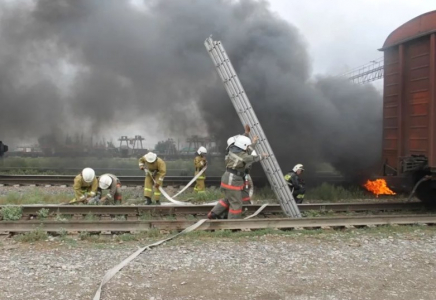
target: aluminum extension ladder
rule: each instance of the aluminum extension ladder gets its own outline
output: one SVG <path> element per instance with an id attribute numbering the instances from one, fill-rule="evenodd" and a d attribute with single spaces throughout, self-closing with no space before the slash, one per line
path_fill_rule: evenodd
<path id="1" fill-rule="evenodd" d="M 285 214 L 290 217 L 301 217 L 301 214 L 287 183 L 284 178 L 283 174 L 276 158 L 248 98 L 236 73 L 220 41 L 214 41 L 210 37 L 205 40 L 205 46 L 209 53 L 217 69 L 219 75 L 223 81 L 224 85 L 231 100 L 243 125 L 248 124 L 251 128 L 251 132 L 259 137 L 259 141 L 256 147 L 257 154 L 267 153 L 269 156 L 261 161 L 262 166 L 271 186 L 274 191 Z"/>

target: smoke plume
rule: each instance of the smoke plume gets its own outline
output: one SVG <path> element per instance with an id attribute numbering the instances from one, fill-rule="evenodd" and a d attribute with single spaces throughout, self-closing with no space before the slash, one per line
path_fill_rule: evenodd
<path id="1" fill-rule="evenodd" d="M 270 11 L 266 1 L 243 0 L 147 1 L 139 5 L 117 0 L 59 0 L 4 1 L 0 5 L 0 136 L 4 141 L 14 138 L 26 139 L 46 134 L 59 135 L 69 133 L 109 134 L 112 129 L 137 124 L 149 135 L 186 135 L 215 134 L 223 143 L 229 136 L 242 132 L 243 129 L 202 42 L 211 34 L 223 42 L 283 169 L 287 170 L 297 163 L 305 163 L 307 171 L 320 162 L 329 162 L 347 175 L 354 175 L 377 162 L 381 148 L 381 96 L 373 87 L 354 85 L 342 79 L 325 77 L 314 78 L 305 44 L 297 29 Z"/>

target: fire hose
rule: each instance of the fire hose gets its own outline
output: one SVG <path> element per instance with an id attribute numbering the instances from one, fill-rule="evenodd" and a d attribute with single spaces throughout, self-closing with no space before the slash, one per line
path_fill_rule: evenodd
<path id="1" fill-rule="evenodd" d="M 207 167 L 206 165 L 184 188 L 175 195 L 173 197 L 169 196 L 161 186 L 159 186 L 159 190 L 161 193 L 166 199 L 174 204 L 181 205 L 192 205 L 191 203 L 187 202 L 180 201 L 173 199 L 182 193 L 190 186 L 206 171 Z M 253 195 L 254 191 L 253 182 L 251 177 L 248 173 L 247 176 L 247 181 L 249 182 L 250 190 L 249 188 L 249 193 L 250 199 Z M 153 176 L 149 170 L 145 169 L 144 168 L 144 172 L 151 177 L 154 183 L 156 184 L 156 182 Z M 217 203 L 217 201 L 213 202 L 209 202 L 207 205 L 212 205 Z"/>
<path id="2" fill-rule="evenodd" d="M 193 205 L 190 203 L 179 201 L 174 199 L 165 192 L 165 190 L 163 190 L 162 186 L 158 186 L 160 187 L 158 188 L 162 195 L 169 201 L 175 204 L 180 205 Z M 179 195 L 183 192 L 194 182 L 198 179 L 198 177 L 202 175 L 207 168 L 207 166 L 205 166 L 185 187 L 174 196 L 173 195 L 174 198 Z M 148 174 L 156 185 L 156 182 L 154 178 L 152 173 L 147 169 L 143 169 L 146 174 L 146 176 L 148 176 Z"/>
<path id="3" fill-rule="evenodd" d="M 125 259 L 123 261 L 106 272 L 94 296 L 93 300 L 100 300 L 102 289 L 105 284 L 119 271 L 133 260 L 143 252 L 149 250 L 175 238 L 195 230 L 209 219 L 202 219 L 180 232 L 167 238 L 156 242 L 152 244 L 140 248 Z M 256 212 L 249 216 L 243 219 L 249 219 L 258 215 L 268 204 L 263 204 Z"/>

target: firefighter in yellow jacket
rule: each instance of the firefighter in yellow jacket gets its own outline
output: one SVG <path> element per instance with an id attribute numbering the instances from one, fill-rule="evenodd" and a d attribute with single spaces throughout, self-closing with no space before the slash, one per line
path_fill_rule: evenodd
<path id="1" fill-rule="evenodd" d="M 207 149 L 205 147 L 201 146 L 197 151 L 197 155 L 196 155 L 194 160 L 195 174 L 196 175 L 206 166 L 207 162 L 207 161 L 204 155 L 205 154 L 207 153 Z M 201 193 L 205 193 L 205 182 L 206 176 L 205 178 L 205 173 L 204 173 L 198 177 L 196 182 L 196 186 L 194 187 L 194 191 L 200 194 Z"/>
<path id="2" fill-rule="evenodd" d="M 139 159 L 139 168 L 142 170 L 148 170 L 145 178 L 144 189 L 144 196 L 146 200 L 146 205 L 151 205 L 152 203 L 151 198 L 154 185 L 154 192 L 153 196 L 156 205 L 160 205 L 160 194 L 159 188 L 162 184 L 166 173 L 166 165 L 164 161 L 160 158 L 158 158 L 156 153 L 149 152 Z"/>
<path id="3" fill-rule="evenodd" d="M 90 168 L 84 168 L 82 172 L 75 177 L 73 186 L 75 194 L 75 198 L 69 203 L 82 202 L 86 202 L 86 198 L 95 197 L 97 192 L 98 186 L 98 181 L 95 175 L 95 171 Z"/>

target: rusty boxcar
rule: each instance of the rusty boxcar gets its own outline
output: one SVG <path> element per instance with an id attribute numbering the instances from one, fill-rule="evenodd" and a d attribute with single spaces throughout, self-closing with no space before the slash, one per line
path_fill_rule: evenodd
<path id="1" fill-rule="evenodd" d="M 383 173 L 389 185 L 395 189 L 401 186 L 410 190 L 418 181 L 422 181 L 417 187 L 416 192 L 417 197 L 423 201 L 436 201 L 436 44 L 436 10 L 419 16 L 405 23 L 391 33 L 380 50 L 384 52 L 384 85 L 383 108 L 383 147 L 382 151 L 383 163 Z M 423 177 L 429 179 L 422 182 Z"/>

